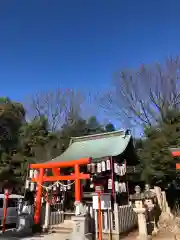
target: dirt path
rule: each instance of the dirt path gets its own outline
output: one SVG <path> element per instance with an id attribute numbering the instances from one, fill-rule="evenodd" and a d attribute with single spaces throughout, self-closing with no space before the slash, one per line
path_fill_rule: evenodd
<path id="1" fill-rule="evenodd" d="M 128 234 L 128 235 L 124 237 L 120 237 L 120 239 L 125 240 L 135 240 L 137 238 L 138 234 L 138 233 L 139 232 L 135 231 Z"/>
<path id="2" fill-rule="evenodd" d="M 174 240 L 175 239 L 173 233 L 168 230 L 163 228 L 163 229 L 160 230 L 157 235 L 153 237 L 153 240 Z"/>
<path id="3" fill-rule="evenodd" d="M 174 236 L 172 232 L 171 232 L 166 229 L 161 229 L 158 233 L 157 235 L 152 237 L 152 240 L 174 240 Z M 125 237 L 124 238 L 120 238 L 120 239 L 125 240 L 135 240 L 137 238 L 138 234 L 138 233 L 139 232 L 135 231 L 129 234 Z"/>

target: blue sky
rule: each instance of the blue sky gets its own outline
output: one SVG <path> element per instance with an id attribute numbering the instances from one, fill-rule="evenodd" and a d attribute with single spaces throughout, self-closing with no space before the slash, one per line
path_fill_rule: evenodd
<path id="1" fill-rule="evenodd" d="M 117 72 L 121 69 L 126 68 L 136 67 L 143 63 L 150 63 L 154 61 L 161 61 L 165 56 L 179 54 L 180 50 L 180 1 L 172 0 L 145 1 L 139 0 L 51 0 L 6 0 L 0 2 L 0 80 L 1 86 L 0 91 L 0 95 L 4 96 L 8 96 L 13 99 L 22 101 L 26 97 L 38 91 L 50 89 L 55 89 L 56 87 L 82 89 L 96 91 L 101 91 L 109 87 L 113 72 Z"/>

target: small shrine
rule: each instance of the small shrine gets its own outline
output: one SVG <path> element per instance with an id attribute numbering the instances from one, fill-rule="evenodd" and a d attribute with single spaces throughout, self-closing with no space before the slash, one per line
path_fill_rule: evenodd
<path id="1" fill-rule="evenodd" d="M 138 184 L 140 184 L 140 178 L 139 173 L 141 172 L 136 169 L 139 162 L 134 148 L 133 139 L 129 130 L 125 131 L 117 131 L 80 137 L 72 137 L 69 146 L 61 155 L 50 161 L 44 163 L 30 164 L 30 175 L 26 183 L 26 188 L 30 188 L 32 192 L 37 186 L 36 199 L 35 222 L 38 223 L 40 214 L 40 208 L 43 195 L 43 186 L 47 186 L 48 190 L 48 185 L 54 183 L 54 186 L 51 192 L 51 200 L 54 198 L 64 202 L 64 208 L 68 208 L 68 204 L 71 202 L 73 204 L 69 207 L 74 207 L 74 203 L 83 202 L 87 204 L 92 204 L 92 196 L 97 186 L 103 186 L 103 190 L 105 194 L 109 194 L 114 202 L 118 203 L 118 205 L 123 205 L 128 203 L 130 194 L 134 192 L 134 187 Z"/>

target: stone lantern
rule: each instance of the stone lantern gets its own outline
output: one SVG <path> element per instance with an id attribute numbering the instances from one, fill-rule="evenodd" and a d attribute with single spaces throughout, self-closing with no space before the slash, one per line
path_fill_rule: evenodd
<path id="1" fill-rule="evenodd" d="M 151 192 L 149 184 L 146 184 L 145 187 L 144 194 L 145 200 L 144 202 L 147 207 L 149 211 L 153 211 L 152 210 L 154 207 L 154 199 L 156 196 L 156 195 L 152 190 Z"/>
<path id="2" fill-rule="evenodd" d="M 141 190 L 140 186 L 136 186 L 135 188 L 135 192 L 134 194 L 130 196 L 130 198 L 133 208 L 134 212 L 137 214 L 138 220 L 138 224 L 139 234 L 138 239 L 142 239 L 143 240 L 148 238 L 147 226 L 146 221 L 146 216 L 147 208 L 146 208 L 144 203 L 145 199 L 144 193 L 141 192 Z"/>

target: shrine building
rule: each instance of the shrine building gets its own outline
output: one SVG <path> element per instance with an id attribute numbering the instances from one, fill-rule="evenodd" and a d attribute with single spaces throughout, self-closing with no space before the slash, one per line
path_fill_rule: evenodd
<path id="1" fill-rule="evenodd" d="M 87 203 L 92 203 L 92 194 L 95 190 L 95 186 L 103 186 L 104 193 L 109 193 L 114 201 L 121 205 L 128 204 L 129 196 L 134 190 L 134 186 L 140 183 L 140 172 L 137 167 L 139 163 L 134 146 L 132 136 L 129 130 L 126 131 L 117 131 L 92 135 L 80 137 L 73 137 L 70 142 L 69 147 L 59 156 L 47 162 L 43 163 L 31 164 L 29 168 L 38 170 L 38 176 L 30 176 L 32 182 L 38 183 L 37 198 L 37 205 L 39 204 L 38 210 L 36 210 L 36 218 L 40 211 L 40 200 L 42 197 L 42 190 L 41 186 L 45 183 L 59 181 L 65 185 L 56 186 L 53 190 L 53 194 L 58 196 L 61 198 L 63 193 L 65 205 L 69 201 L 83 201 Z M 46 169 L 52 169 L 51 177 L 46 173 Z M 67 169 L 67 171 L 62 169 L 63 168 Z"/>

